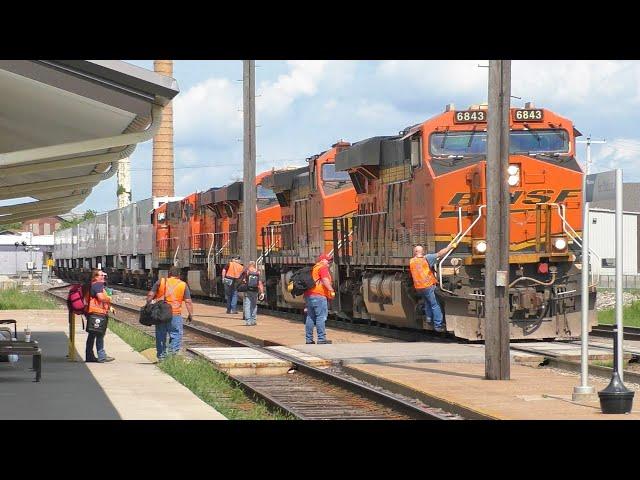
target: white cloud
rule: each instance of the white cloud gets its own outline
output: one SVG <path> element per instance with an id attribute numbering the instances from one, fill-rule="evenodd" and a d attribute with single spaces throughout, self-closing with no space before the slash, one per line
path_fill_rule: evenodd
<path id="1" fill-rule="evenodd" d="M 592 172 L 597 172 L 619 168 L 623 169 L 624 181 L 640 181 L 640 176 L 638 173 L 638 160 L 640 157 L 640 140 L 631 138 L 616 138 L 604 144 L 596 144 L 592 145 L 592 157 L 593 165 Z"/>
<path id="2" fill-rule="evenodd" d="M 282 113 L 287 110 L 292 103 L 299 97 L 304 96 L 312 96 L 316 94 L 318 90 L 318 86 L 329 61 L 289 61 L 288 64 L 291 70 L 286 74 L 280 75 L 275 82 L 261 82 L 258 94 L 262 95 L 256 100 L 256 108 L 259 112 L 270 115 L 277 115 Z"/>
<path id="3" fill-rule="evenodd" d="M 456 96 L 465 96 L 483 94 L 486 98 L 487 78 L 487 68 L 478 68 L 478 64 L 487 65 L 487 61 L 401 61 L 394 60 L 380 62 L 376 72 L 383 81 L 390 82 L 392 86 L 400 91 L 407 91 L 415 93 L 428 93 L 433 97 L 442 95 L 450 97 L 453 102 Z"/>
<path id="4" fill-rule="evenodd" d="M 242 105 L 242 95 L 241 84 L 235 85 L 227 78 L 209 78 L 177 96 L 174 102 L 174 116 L 175 142 L 185 144 L 211 141 L 218 144 L 222 143 L 233 142 L 242 131 L 242 114 L 240 110 Z"/>

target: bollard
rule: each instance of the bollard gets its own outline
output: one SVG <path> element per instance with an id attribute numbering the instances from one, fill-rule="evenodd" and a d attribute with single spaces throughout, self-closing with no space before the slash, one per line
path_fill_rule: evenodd
<path id="1" fill-rule="evenodd" d="M 69 309 L 69 338 L 68 355 L 68 361 L 76 362 L 75 339 L 75 314 Z"/>
<path id="2" fill-rule="evenodd" d="M 603 390 L 598 392 L 602 413 L 607 414 L 625 414 L 631 412 L 633 403 L 634 393 L 626 388 L 620 378 L 618 372 L 618 347 L 617 328 L 613 328 L 613 333 L 614 347 L 613 345 L 614 357 L 614 371 L 609 385 Z"/>

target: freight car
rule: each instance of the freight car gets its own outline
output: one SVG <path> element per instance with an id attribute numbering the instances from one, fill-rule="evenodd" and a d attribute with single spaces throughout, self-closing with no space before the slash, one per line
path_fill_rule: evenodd
<path id="1" fill-rule="evenodd" d="M 429 252 L 437 251 L 456 240 L 458 246 L 437 263 L 438 296 L 443 308 L 447 330 L 458 337 L 473 340 L 484 340 L 484 260 L 486 251 L 492 247 L 486 237 L 486 193 L 487 105 L 476 105 L 460 112 L 450 106 L 442 113 L 395 136 L 370 138 L 354 144 L 336 155 L 336 169 L 348 172 L 357 193 L 357 215 L 334 221 L 334 247 L 338 295 L 333 309 L 350 317 L 413 329 L 430 329 L 415 296 L 408 270 L 413 245 L 423 244 Z M 512 339 L 578 337 L 580 330 L 580 268 L 575 259 L 580 248 L 582 172 L 575 155 L 575 137 L 581 135 L 569 120 L 547 109 L 534 108 L 530 103 L 525 109 L 512 108 L 510 119 L 510 152 L 507 176 L 511 194 L 509 276 L 510 333 Z M 595 288 L 591 287 L 589 297 L 590 325 L 594 325 Z"/>
<path id="2" fill-rule="evenodd" d="M 76 281 L 87 280 L 92 268 L 100 268 L 109 273 L 110 282 L 136 286 L 143 288 L 147 286 L 151 267 L 153 229 L 151 215 L 154 208 L 165 208 L 168 202 L 179 200 L 179 197 L 155 197 L 133 203 L 125 207 L 97 215 L 70 228 L 59 230 L 54 233 L 54 247 L 55 271 L 59 277 Z"/>

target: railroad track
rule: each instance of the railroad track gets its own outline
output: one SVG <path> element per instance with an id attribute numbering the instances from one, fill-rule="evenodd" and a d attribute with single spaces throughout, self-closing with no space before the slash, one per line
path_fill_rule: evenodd
<path id="1" fill-rule="evenodd" d="M 611 338 L 613 333 L 614 325 L 597 325 L 592 328 L 590 335 L 594 336 Z M 624 340 L 633 340 L 640 341 L 640 328 L 636 327 L 632 327 L 624 326 Z"/>
<path id="2" fill-rule="evenodd" d="M 263 400 L 273 407 L 291 414 L 297 418 L 305 420 L 354 419 L 373 420 L 399 420 L 422 419 L 435 420 L 462 419 L 461 416 L 428 406 L 419 401 L 404 398 L 347 377 L 339 372 L 337 368 L 319 369 L 309 365 L 292 356 L 265 348 L 220 332 L 216 332 L 208 328 L 184 323 L 184 346 L 188 355 L 190 347 L 218 347 L 225 346 L 248 347 L 288 361 L 293 365 L 291 374 L 275 376 L 250 376 L 228 375 L 252 396 Z M 118 312 L 118 320 L 140 329 L 153 336 L 155 327 L 144 327 L 138 323 L 139 308 L 127 305 L 113 304 Z M 66 298 L 65 290 L 67 286 L 50 288 L 46 293 L 63 302 Z"/>

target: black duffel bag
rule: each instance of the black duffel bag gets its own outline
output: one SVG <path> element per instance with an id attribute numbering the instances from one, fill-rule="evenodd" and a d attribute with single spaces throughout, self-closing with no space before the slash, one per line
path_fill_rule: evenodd
<path id="1" fill-rule="evenodd" d="M 166 285 L 165 288 L 165 294 L 159 299 L 146 304 L 141 310 L 139 321 L 142 325 L 151 326 L 170 322 L 173 316 L 171 305 L 166 300 Z M 161 282 L 166 280 L 163 279 Z"/>
<path id="2" fill-rule="evenodd" d="M 147 304 L 141 309 L 139 321 L 142 325 L 151 326 L 170 322 L 172 318 L 172 309 L 170 304 L 163 300 Z"/>

